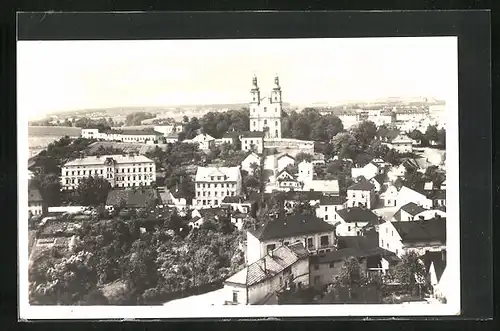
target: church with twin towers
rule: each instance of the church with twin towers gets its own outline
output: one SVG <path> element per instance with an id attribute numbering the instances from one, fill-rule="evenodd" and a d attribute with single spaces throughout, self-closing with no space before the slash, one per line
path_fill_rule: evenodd
<path id="1" fill-rule="evenodd" d="M 282 135 L 281 127 L 282 105 L 282 91 L 279 82 L 279 77 L 276 75 L 274 79 L 274 84 L 269 96 L 264 97 L 261 95 L 256 75 L 252 78 L 251 101 L 249 105 L 250 115 L 250 131 L 255 131 L 264 132 L 266 138 L 275 138 L 280 139 Z"/>

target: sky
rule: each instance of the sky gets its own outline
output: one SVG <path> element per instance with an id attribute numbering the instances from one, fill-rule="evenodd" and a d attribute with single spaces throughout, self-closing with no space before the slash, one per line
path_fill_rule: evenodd
<path id="1" fill-rule="evenodd" d="M 17 47 L 17 75 L 18 113 L 29 118 L 40 117 L 50 112 L 94 108 L 121 107 L 152 107 L 187 104 L 227 104 L 248 102 L 253 74 L 257 76 L 262 95 L 266 95 L 272 87 L 275 75 L 279 75 L 284 102 L 300 105 L 315 103 L 337 103 L 348 100 L 367 100 L 390 97 L 425 96 L 446 99 L 457 80 L 457 42 L 455 37 L 404 38 L 289 39 L 110 41 L 19 41 Z"/>

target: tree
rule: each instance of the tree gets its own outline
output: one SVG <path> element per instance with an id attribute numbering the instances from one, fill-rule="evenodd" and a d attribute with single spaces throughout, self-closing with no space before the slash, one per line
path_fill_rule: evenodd
<path id="1" fill-rule="evenodd" d="M 349 257 L 343 260 L 343 264 L 339 273 L 338 277 L 335 278 L 333 282 L 334 286 L 339 287 L 347 287 L 351 288 L 364 285 L 365 281 L 365 278 L 361 269 L 360 263 L 357 258 L 353 257 Z"/>
<path id="2" fill-rule="evenodd" d="M 338 154 L 339 158 L 350 158 L 354 159 L 357 153 L 358 149 L 358 143 L 352 134 L 345 132 L 341 132 L 333 137 L 331 143 L 332 147 L 336 154 Z"/>
<path id="3" fill-rule="evenodd" d="M 367 148 L 376 136 L 377 132 L 377 128 L 375 124 L 371 121 L 364 121 L 355 126 L 353 130 L 352 129 L 353 134 L 359 145 L 363 150 Z"/>
<path id="4" fill-rule="evenodd" d="M 45 203 L 49 206 L 59 206 L 61 203 L 61 183 L 59 177 L 55 174 L 50 173 L 48 174 L 39 174 L 31 180 L 30 186 L 39 189 Z"/>
<path id="5" fill-rule="evenodd" d="M 312 161 L 313 157 L 312 155 L 307 153 L 301 152 L 297 154 L 295 158 L 296 162 L 299 163 L 303 161 L 310 162 Z"/>
<path id="6" fill-rule="evenodd" d="M 76 191 L 78 194 L 83 205 L 92 206 L 97 206 L 106 202 L 107 196 L 111 188 L 110 184 L 105 178 L 95 177 L 89 176 L 81 179 Z"/>
<path id="7" fill-rule="evenodd" d="M 394 269 L 393 273 L 395 278 L 397 282 L 401 284 L 403 288 L 408 294 L 415 295 L 421 288 L 425 293 L 429 288 L 429 281 L 426 276 L 425 267 L 423 263 L 420 259 L 416 252 L 410 252 L 406 253 L 401 257 L 401 261 Z"/>
<path id="8" fill-rule="evenodd" d="M 442 128 L 438 130 L 436 140 L 439 145 L 444 148 L 446 147 L 446 130 L 443 128 Z"/>
<path id="9" fill-rule="evenodd" d="M 141 122 L 144 120 L 157 117 L 154 114 L 146 112 L 137 112 L 127 115 L 126 120 L 125 122 L 127 126 L 132 126 L 141 125 Z"/>
<path id="10" fill-rule="evenodd" d="M 429 125 L 426 130 L 425 135 L 424 135 L 426 140 L 430 142 L 431 141 L 437 141 L 438 139 L 438 131 L 436 127 L 437 126 Z"/>

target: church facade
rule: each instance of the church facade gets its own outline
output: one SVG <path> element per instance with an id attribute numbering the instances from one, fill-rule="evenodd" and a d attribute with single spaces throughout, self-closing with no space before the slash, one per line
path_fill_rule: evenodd
<path id="1" fill-rule="evenodd" d="M 249 105 L 250 113 L 250 131 L 257 131 L 264 132 L 266 138 L 276 138 L 280 139 L 282 134 L 281 127 L 282 103 L 282 91 L 279 82 L 279 78 L 277 75 L 274 80 L 274 85 L 269 97 L 261 97 L 260 90 L 257 81 L 257 77 L 253 76 L 253 85 L 251 91 L 251 101 Z"/>

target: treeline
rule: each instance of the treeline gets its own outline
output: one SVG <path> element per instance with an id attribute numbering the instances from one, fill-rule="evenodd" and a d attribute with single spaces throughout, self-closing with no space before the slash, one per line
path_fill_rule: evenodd
<path id="1" fill-rule="evenodd" d="M 201 118 L 193 117 L 190 119 L 186 116 L 183 117 L 184 130 L 181 136 L 184 139 L 191 139 L 201 132 L 205 133 L 217 139 L 221 138 L 225 134 L 229 131 L 249 131 L 249 110 L 245 108 L 246 109 L 235 110 L 231 110 L 223 112 L 210 112 L 206 114 Z"/>
<path id="2" fill-rule="evenodd" d="M 96 220 L 84 221 L 77 234 L 78 239 L 73 250 L 62 248 L 55 248 L 35 258 L 29 269 L 29 292 L 31 304 L 62 305 L 121 305 L 158 304 L 171 299 L 173 293 L 191 290 L 205 284 L 220 282 L 239 269 L 244 263 L 243 253 L 239 248 L 241 234 L 235 230 L 228 219 L 217 221 L 210 219 L 198 230 L 178 232 L 179 225 L 185 226 L 185 221 L 175 213 L 171 212 L 145 233 L 140 230 L 144 226 L 143 219 L 136 218 L 126 221 L 119 218 L 104 222 Z"/>
<path id="3" fill-rule="evenodd" d="M 344 129 L 342 122 L 336 115 L 321 115 L 317 109 L 311 108 L 306 108 L 300 112 L 292 111 L 289 113 L 284 113 L 282 121 L 282 131 L 283 137 L 304 140 L 310 140 L 322 142 L 328 142 L 337 134 L 343 131 Z"/>
<path id="4" fill-rule="evenodd" d="M 148 112 L 135 112 L 128 115 L 127 116 L 125 121 L 125 125 L 130 126 L 134 126 L 141 125 L 141 121 L 152 118 L 156 118 L 156 115 Z"/>

